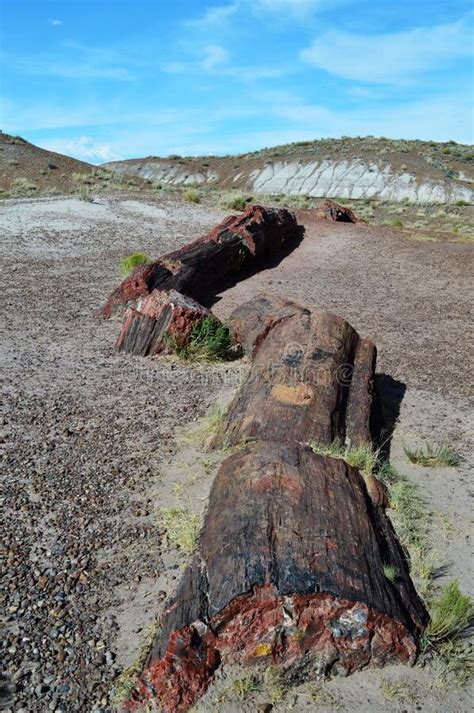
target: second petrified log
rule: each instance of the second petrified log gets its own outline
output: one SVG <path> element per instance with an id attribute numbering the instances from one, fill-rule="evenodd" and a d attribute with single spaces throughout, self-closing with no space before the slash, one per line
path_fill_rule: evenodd
<path id="1" fill-rule="evenodd" d="M 218 446 L 232 446 L 249 439 L 260 439 L 280 442 L 311 441 L 329 442 L 338 440 L 355 446 L 371 442 L 370 420 L 376 352 L 375 345 L 368 340 L 361 339 L 351 325 L 343 319 L 326 312 L 310 312 L 291 302 L 260 295 L 239 308 L 231 315 L 230 322 L 236 338 L 254 356 L 250 375 L 232 402 L 215 440 Z"/>
<path id="2" fill-rule="evenodd" d="M 137 711 L 149 701 L 168 713 L 186 711 L 207 688 L 217 667 L 226 663 L 275 664 L 289 680 L 338 674 L 346 675 L 363 667 L 415 661 L 418 637 L 427 624 L 427 613 L 411 582 L 407 558 L 384 511 L 385 501 L 375 496 L 362 475 L 342 459 L 319 456 L 307 445 L 309 440 L 371 440 L 367 417 L 370 408 L 375 349 L 371 343 L 361 339 L 347 322 L 327 313 L 312 314 L 296 305 L 269 297 L 259 297 L 235 313 L 231 322 L 236 336 L 254 357 L 250 375 L 238 393 L 218 435 L 240 448 L 222 463 L 210 494 L 209 505 L 195 556 L 183 576 L 175 596 L 167 603 L 160 628 L 147 661 L 125 708 Z M 387 565 L 396 576 L 386 577 Z M 318 365 L 324 365 L 324 379 L 320 375 Z M 255 310 L 255 319 L 243 319 Z"/>
<path id="3" fill-rule="evenodd" d="M 276 258 L 284 248 L 296 244 L 302 233 L 302 228 L 297 223 L 294 215 L 285 209 L 266 208 L 256 205 L 247 207 L 242 215 L 228 217 L 205 236 L 148 264 L 138 266 L 109 297 L 99 314 L 103 317 L 110 317 L 116 307 L 127 304 L 149 294 L 155 289 L 164 290 L 174 289 L 198 301 L 208 301 L 220 290 L 226 286 L 230 278 L 238 276 L 251 267 L 256 268 L 272 257 Z"/>

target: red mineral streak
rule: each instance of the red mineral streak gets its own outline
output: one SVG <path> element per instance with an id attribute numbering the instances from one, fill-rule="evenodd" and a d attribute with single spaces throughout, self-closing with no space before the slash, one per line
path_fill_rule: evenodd
<path id="1" fill-rule="evenodd" d="M 300 665 L 316 675 L 329 675 L 331 671 L 347 674 L 365 667 L 379 667 L 391 662 L 414 663 L 416 655 L 416 646 L 413 638 L 403 625 L 361 603 L 336 598 L 328 594 L 275 596 L 271 585 L 256 588 L 254 592 L 237 598 L 207 624 L 199 621 L 172 634 L 164 657 L 145 668 L 137 682 L 137 686 L 124 706 L 124 710 L 137 711 L 149 701 L 155 701 L 167 713 L 180 713 L 188 710 L 206 690 L 215 671 L 221 663 L 251 665 L 265 657 L 275 665 L 279 665 L 287 675 Z"/>

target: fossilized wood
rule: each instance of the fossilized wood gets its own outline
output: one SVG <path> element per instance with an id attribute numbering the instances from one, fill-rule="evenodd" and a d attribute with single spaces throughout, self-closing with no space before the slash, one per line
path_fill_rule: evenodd
<path id="1" fill-rule="evenodd" d="M 338 222 L 358 223 L 360 220 L 352 210 L 346 206 L 341 205 L 334 201 L 328 199 L 320 205 L 316 212 L 317 217 Z"/>
<path id="2" fill-rule="evenodd" d="M 184 347 L 188 341 L 193 329 L 210 311 L 194 300 L 181 294 L 175 290 L 165 291 L 155 289 L 147 296 L 139 300 L 136 309 L 129 307 L 125 313 L 120 333 L 115 347 L 118 352 L 143 356 L 159 354 L 167 349 L 171 341 L 177 346 Z"/>
<path id="3" fill-rule="evenodd" d="M 250 374 L 236 395 L 214 440 L 216 446 L 232 446 L 247 440 L 260 439 L 279 442 L 310 441 L 330 442 L 336 440 L 357 445 L 371 442 L 370 421 L 376 349 L 370 341 L 361 339 L 349 323 L 341 318 L 326 312 L 310 312 L 290 302 L 276 301 L 261 296 L 240 308 L 231 319 L 235 337 L 255 353 Z M 254 307 L 256 317 L 248 316 Z"/>
<path id="4" fill-rule="evenodd" d="M 221 466 L 210 495 L 209 506 L 195 557 L 184 574 L 174 599 L 167 604 L 158 634 L 136 688 L 126 706 L 132 710 L 152 698 L 166 713 L 186 711 L 204 691 L 219 664 L 242 662 L 248 664 L 263 661 L 279 665 L 291 680 L 337 673 L 347 674 L 357 669 L 394 662 L 414 662 L 417 637 L 428 619 L 410 579 L 405 555 L 384 512 L 373 505 L 362 476 L 342 460 L 319 456 L 303 444 L 260 441 L 230 456 Z M 383 564 L 391 565 L 397 573 L 393 583 L 384 576 Z"/>
<path id="5" fill-rule="evenodd" d="M 310 314 L 308 310 L 293 302 L 271 294 L 260 294 L 235 309 L 231 314 L 229 320 L 229 325 L 236 341 L 242 345 L 244 352 L 253 358 L 256 352 L 270 331 L 278 324 L 287 318 L 295 315 Z"/>
<path id="6" fill-rule="evenodd" d="M 109 297 L 99 314 L 104 317 L 110 317 L 117 305 L 124 305 L 148 294 L 155 289 L 166 290 L 174 289 L 199 301 L 208 301 L 228 284 L 229 278 L 243 274 L 252 266 L 256 267 L 271 256 L 277 256 L 286 244 L 296 242 L 301 236 L 302 228 L 298 226 L 294 215 L 285 209 L 266 208 L 256 205 L 247 207 L 243 214 L 227 218 L 207 235 L 149 264 L 138 266 L 134 271 Z"/>

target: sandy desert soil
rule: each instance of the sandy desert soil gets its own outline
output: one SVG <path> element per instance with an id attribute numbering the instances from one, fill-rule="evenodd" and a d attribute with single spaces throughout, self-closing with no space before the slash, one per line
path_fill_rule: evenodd
<path id="1" fill-rule="evenodd" d="M 249 367 L 244 361 L 230 364 L 184 366 L 173 358 L 149 360 L 114 355 L 113 347 L 120 321 L 98 321 L 93 314 L 119 279 L 117 268 L 120 257 L 138 249 L 155 257 L 203 233 L 226 214 L 222 210 L 179 202 L 174 199 L 133 195 L 101 197 L 91 204 L 74 198 L 3 201 L 1 208 L 4 331 L 1 348 L 4 411 L 1 420 L 5 562 L 1 575 L 6 614 L 2 654 L 4 708 L 14 711 L 113 711 L 112 693 L 116 676 L 136 659 L 166 595 L 172 591 L 187 558 L 165 538 L 162 515 L 169 507 L 202 514 L 219 458 L 203 449 L 211 408 L 229 400 Z M 402 473 L 415 480 L 433 512 L 432 537 L 444 567 L 439 580 L 459 578 L 464 591 L 474 594 L 472 571 L 472 472 L 468 383 L 470 374 L 469 309 L 470 246 L 448 242 L 411 242 L 396 230 L 316 222 L 308 211 L 298 215 L 307 228 L 303 243 L 276 268 L 261 273 L 227 291 L 215 306 L 215 313 L 224 318 L 236 304 L 262 290 L 287 295 L 314 309 L 328 309 L 348 319 L 362 335 L 371 337 L 379 347 L 379 372 L 392 376 L 391 389 L 404 396 L 392 445 L 392 460 Z M 380 671 L 368 671 L 315 688 L 308 683 L 293 690 L 271 710 L 413 711 L 469 711 L 469 691 L 437 689 L 435 671 L 393 667 Z M 242 672 L 221 673 L 196 710 L 209 711 L 253 711 L 269 702 L 263 690 L 238 698 L 228 684 Z M 463 457 L 460 468 L 436 470 L 409 465 L 402 445 L 418 445 L 448 438 Z M 383 681 L 400 683 L 403 694 L 388 701 Z"/>

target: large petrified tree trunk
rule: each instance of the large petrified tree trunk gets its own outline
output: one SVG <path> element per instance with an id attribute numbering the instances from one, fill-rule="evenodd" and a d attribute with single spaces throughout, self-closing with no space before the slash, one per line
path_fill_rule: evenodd
<path id="1" fill-rule="evenodd" d="M 198 301 L 207 301 L 227 285 L 229 281 L 244 273 L 252 267 L 257 268 L 271 258 L 276 258 L 286 247 L 296 244 L 302 233 L 302 228 L 297 223 L 294 215 L 285 209 L 275 209 L 254 205 L 248 207 L 241 216 L 229 216 L 207 235 L 149 264 L 138 266 L 109 297 L 99 314 L 104 317 L 110 317 L 115 308 L 147 295 L 155 289 L 166 290 L 174 289 Z"/>
<path id="2" fill-rule="evenodd" d="M 167 713 L 187 710 L 206 689 L 217 666 L 227 663 L 276 663 L 290 679 L 341 673 L 392 662 L 414 662 L 418 638 L 428 619 L 411 581 L 406 558 L 380 500 L 374 497 L 361 474 L 342 460 L 315 454 L 306 443 L 312 438 L 327 441 L 337 437 L 362 441 L 370 438 L 367 419 L 376 351 L 371 343 L 360 339 L 348 322 L 327 313 L 312 314 L 297 305 L 262 296 L 235 312 L 231 320 L 235 335 L 254 356 L 251 374 L 236 396 L 218 437 L 235 444 L 248 438 L 252 441 L 223 461 L 214 483 L 196 554 L 184 574 L 174 598 L 167 604 L 155 642 L 127 708 L 132 711 L 151 699 Z M 385 564 L 397 573 L 393 581 L 385 576 Z M 341 365 L 350 367 L 342 380 L 339 375 Z M 318 367 L 323 364 L 325 376 L 321 379 Z M 359 410 L 363 420 L 355 427 Z"/>

